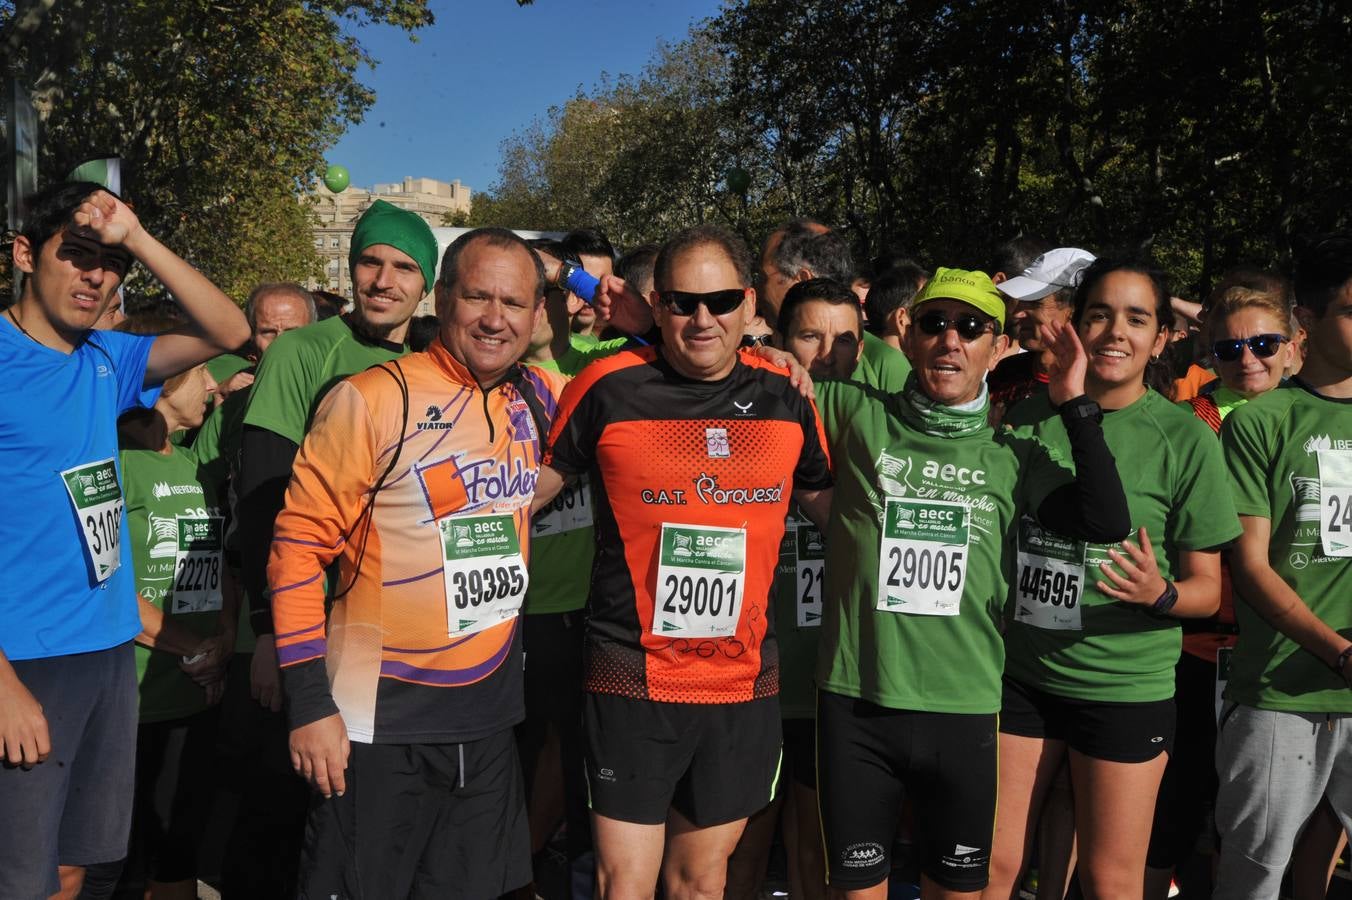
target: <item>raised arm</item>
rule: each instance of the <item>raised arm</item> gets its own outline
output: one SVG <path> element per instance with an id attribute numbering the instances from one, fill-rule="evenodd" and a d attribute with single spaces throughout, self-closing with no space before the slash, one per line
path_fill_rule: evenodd
<path id="1" fill-rule="evenodd" d="M 173 294 L 189 321 L 186 325 L 157 339 L 152 347 L 146 373 L 146 385 L 153 385 L 222 353 L 237 349 L 249 339 L 249 328 L 242 311 L 218 288 L 192 266 L 149 234 L 129 207 L 107 192 L 100 191 L 91 195 L 72 215 L 72 230 L 109 246 L 120 246 L 135 257 Z"/>

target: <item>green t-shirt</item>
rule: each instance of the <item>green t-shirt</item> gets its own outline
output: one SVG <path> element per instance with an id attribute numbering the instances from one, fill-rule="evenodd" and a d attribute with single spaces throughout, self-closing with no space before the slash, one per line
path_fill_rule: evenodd
<path id="1" fill-rule="evenodd" d="M 240 461 L 243 421 L 251 386 L 234 392 L 207 416 L 192 445 L 192 452 L 196 456 L 204 478 L 220 484 L 233 485 L 233 478 L 238 474 Z M 254 652 L 256 639 L 249 621 L 248 603 L 241 603 L 234 653 L 245 654 Z M 227 551 L 226 560 L 237 559 L 236 528 L 237 522 L 227 521 L 226 543 Z M 233 487 L 228 487 L 228 504 L 232 512 L 237 499 L 234 495 Z"/>
<path id="2" fill-rule="evenodd" d="M 214 357 L 205 364 L 214 381 L 220 383 L 225 381 L 254 364 L 244 357 L 231 353 L 226 353 Z"/>
<path id="3" fill-rule="evenodd" d="M 902 390 L 912 370 L 910 362 L 902 352 L 892 347 L 880 338 L 866 331 L 863 336 L 863 353 L 850 379 L 888 393 L 895 393 Z"/>
<path id="4" fill-rule="evenodd" d="M 167 456 L 151 450 L 123 449 L 120 456 L 128 536 L 131 542 L 137 590 L 140 595 L 204 639 L 217 632 L 220 621 L 220 580 L 224 562 L 220 559 L 221 523 L 216 486 L 209 480 L 204 482 L 196 460 L 191 452 L 175 446 Z M 205 691 L 180 670 L 177 655 L 135 647 L 140 696 L 140 722 L 145 723 L 164 721 L 191 715 L 206 707 Z M 196 545 L 189 537 L 189 526 L 202 538 Z M 216 546 L 215 562 L 206 551 Z M 190 555 L 189 546 L 200 548 Z"/>
<path id="5" fill-rule="evenodd" d="M 1269 564 L 1322 622 L 1346 637 L 1352 637 L 1352 556 L 1352 515 L 1348 510 L 1352 491 L 1352 402 L 1317 396 L 1294 379 L 1236 409 L 1226 418 L 1221 437 L 1238 514 L 1270 519 Z M 1320 713 L 1352 713 L 1352 692 L 1338 674 L 1277 630 L 1243 601 L 1235 605 L 1241 634 L 1232 659 L 1226 698 L 1263 709 Z"/>
<path id="6" fill-rule="evenodd" d="M 593 512 L 593 493 L 588 476 L 583 476 L 567 486 L 548 506 L 540 510 L 533 519 L 529 570 L 530 578 L 523 608 L 524 614 L 562 613 L 584 608 L 588 596 L 594 549 Z M 612 354 L 628 340 L 591 343 L 581 349 L 575 340 L 559 359 L 533 364 L 545 369 L 558 372 L 571 378 L 592 361 Z"/>
<path id="7" fill-rule="evenodd" d="M 244 416 L 244 424 L 272 431 L 300 445 L 315 411 L 328 390 L 339 380 L 373 366 L 403 356 L 407 348 L 387 342 L 375 342 L 354 332 L 344 316 L 332 318 L 283 333 L 268 349 L 257 369 Z"/>
<path id="8" fill-rule="evenodd" d="M 1146 702 L 1168 699 L 1175 694 L 1175 667 L 1182 647 L 1179 619 L 1154 615 L 1141 606 L 1120 602 L 1101 593 L 1094 584 L 1103 578 L 1097 564 L 1109 561 L 1107 544 L 1082 543 L 1055 534 L 1050 538 L 1058 547 L 1049 553 L 1025 543 L 1022 548 L 1034 556 L 1025 565 L 1022 557 L 1010 595 L 1011 606 L 1006 634 L 1007 672 L 1010 678 L 1057 696 L 1105 702 Z M 1104 415 L 1104 437 L 1121 470 L 1134 532 L 1144 525 L 1151 540 L 1162 577 L 1176 578 L 1181 551 L 1217 548 L 1238 538 L 1240 529 L 1227 486 L 1219 444 L 1206 424 L 1153 390 L 1125 408 Z M 1026 400 L 1011 410 L 1005 422 L 1018 434 L 1035 436 L 1068 459 L 1071 451 L 1064 425 L 1045 395 Z M 1047 622 L 1056 599 L 1067 605 L 1058 612 L 1059 624 L 1049 627 L 1031 622 Z M 1036 578 L 1044 572 L 1065 575 L 1053 589 Z M 1073 588 L 1069 585 L 1074 573 L 1082 573 Z M 1046 565 L 1047 558 L 1058 559 L 1063 565 Z"/>
<path id="9" fill-rule="evenodd" d="M 1035 438 L 995 432 L 985 424 L 986 409 L 971 414 L 977 421 L 972 433 L 959 436 L 929 434 L 917 427 L 905 394 L 887 394 L 854 382 L 829 382 L 818 385 L 818 405 L 828 434 L 833 436 L 834 496 L 826 538 L 825 603 L 817 671 L 820 688 L 897 709 L 974 714 L 995 713 L 1000 707 L 1004 649 L 999 627 L 1012 563 L 1012 527 L 1024 511 L 1035 509 L 1050 492 L 1071 478 L 1070 472 Z M 880 581 L 890 586 L 880 599 Z"/>
<path id="10" fill-rule="evenodd" d="M 773 585 L 775 634 L 778 641 L 780 673 L 780 703 L 782 717 L 786 719 L 815 719 L 815 672 L 823 606 L 824 543 L 820 531 L 794 508 L 787 518 Z"/>

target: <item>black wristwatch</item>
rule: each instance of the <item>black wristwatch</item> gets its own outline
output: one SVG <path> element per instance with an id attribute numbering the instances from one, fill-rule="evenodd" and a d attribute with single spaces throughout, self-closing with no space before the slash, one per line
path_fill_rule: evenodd
<path id="1" fill-rule="evenodd" d="M 560 264 L 557 277 L 553 285 L 556 288 L 566 293 L 570 290 L 568 283 L 569 278 L 577 271 L 585 269 L 582 264 L 578 259 L 563 259 Z"/>
<path id="2" fill-rule="evenodd" d="M 1093 420 L 1101 425 L 1103 417 L 1102 409 L 1097 402 L 1082 394 L 1063 403 L 1058 407 L 1058 411 L 1062 418 L 1069 424 L 1084 420 Z"/>

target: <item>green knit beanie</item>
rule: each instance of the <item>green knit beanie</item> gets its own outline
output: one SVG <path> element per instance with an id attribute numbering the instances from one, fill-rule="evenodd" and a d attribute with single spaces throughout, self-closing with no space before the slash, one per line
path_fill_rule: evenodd
<path id="1" fill-rule="evenodd" d="M 383 200 L 376 200 L 363 214 L 356 224 L 351 240 L 349 256 L 349 271 L 353 269 L 361 252 L 372 245 L 382 244 L 391 246 L 407 254 L 418 264 L 424 278 L 424 293 L 431 291 L 435 281 L 438 251 L 437 241 L 426 221 L 415 213 L 400 208 Z"/>

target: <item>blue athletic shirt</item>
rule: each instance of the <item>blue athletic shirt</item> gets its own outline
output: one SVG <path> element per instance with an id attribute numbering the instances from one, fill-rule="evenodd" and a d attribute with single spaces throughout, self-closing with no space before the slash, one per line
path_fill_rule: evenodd
<path id="1" fill-rule="evenodd" d="M 0 648 L 10 660 L 42 658 L 106 649 L 133 639 L 140 629 L 131 553 L 124 515 L 121 527 L 120 566 L 101 584 L 94 578 L 76 512 L 59 473 L 76 466 L 107 459 L 118 460 L 117 416 L 138 406 L 153 338 L 113 332 L 91 332 L 87 340 L 70 355 L 45 347 L 5 322 L 0 324 L 0 478 L 4 486 L 3 510 L 0 514 Z"/>

